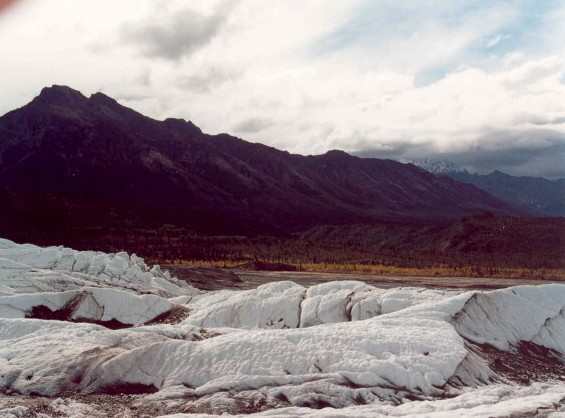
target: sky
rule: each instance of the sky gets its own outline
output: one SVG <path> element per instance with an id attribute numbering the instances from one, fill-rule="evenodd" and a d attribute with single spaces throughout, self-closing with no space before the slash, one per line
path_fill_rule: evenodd
<path id="1" fill-rule="evenodd" d="M 87 94 L 102 91 L 127 106 L 158 119 L 176 117 L 191 120 L 208 133 L 227 132 L 245 139 L 301 154 L 320 154 L 332 149 L 341 149 L 360 156 L 397 159 L 403 161 L 426 158 L 446 160 L 480 173 L 498 169 L 511 174 L 565 178 L 565 0 L 404 0 L 279 0 L 183 0 L 0 0 L 0 73 L 3 80 L 0 98 L 0 115 L 30 101 L 45 86 L 63 83 Z"/>

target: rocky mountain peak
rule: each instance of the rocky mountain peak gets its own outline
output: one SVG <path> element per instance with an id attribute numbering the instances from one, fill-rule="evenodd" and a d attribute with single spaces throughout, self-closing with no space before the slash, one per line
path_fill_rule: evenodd
<path id="1" fill-rule="evenodd" d="M 81 102 L 85 103 L 88 99 L 79 91 L 66 86 L 60 85 L 53 85 L 50 87 L 44 87 L 34 101 L 49 104 L 63 105 L 66 104 L 76 104 Z"/>

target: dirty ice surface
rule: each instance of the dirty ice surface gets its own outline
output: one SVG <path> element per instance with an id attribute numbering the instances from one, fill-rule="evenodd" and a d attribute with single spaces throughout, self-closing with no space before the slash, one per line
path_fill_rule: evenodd
<path id="1" fill-rule="evenodd" d="M 565 285 L 522 286 L 493 291 L 455 291 L 414 288 L 381 289 L 356 281 L 335 281 L 307 288 L 289 281 L 268 283 L 252 290 L 199 291 L 133 255 L 22 245 L 0 239 L 0 417 L 206 416 L 211 415 L 274 417 L 420 417 L 565 416 L 565 365 Z"/>

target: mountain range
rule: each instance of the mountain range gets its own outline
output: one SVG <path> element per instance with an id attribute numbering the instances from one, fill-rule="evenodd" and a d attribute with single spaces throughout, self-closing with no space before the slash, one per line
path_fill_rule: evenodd
<path id="1" fill-rule="evenodd" d="M 484 175 L 478 174 L 472 174 L 468 172 L 455 172 L 448 175 L 456 180 L 475 185 L 496 197 L 516 207 L 535 215 L 548 216 L 565 216 L 565 179 L 550 180 L 545 178 L 522 176 L 512 176 L 495 169 L 492 173 Z"/>
<path id="2" fill-rule="evenodd" d="M 155 120 L 124 106 L 100 92 L 86 97 L 78 91 L 62 85 L 45 88 L 28 104 L 0 117 L 0 199 L 4 202 L 0 210 L 0 233 L 7 230 L 48 231 L 53 228 L 83 228 L 119 225 L 181 225 L 199 232 L 220 234 L 280 234 L 326 224 L 358 224 L 400 219 L 443 220 L 485 212 L 508 215 L 521 213 L 519 209 L 472 185 L 443 176 L 437 176 L 413 165 L 389 160 L 356 157 L 337 150 L 314 156 L 297 155 L 256 143 L 251 143 L 227 134 L 207 135 L 191 122 L 180 119 Z"/>
<path id="3" fill-rule="evenodd" d="M 512 176 L 497 169 L 487 174 L 471 173 L 467 170 L 459 167 L 450 161 L 423 159 L 412 163 L 436 175 L 446 176 L 465 183 L 472 184 L 511 205 L 533 215 L 540 216 L 556 216 L 561 217 L 565 216 L 565 179 L 556 179 L 552 180 L 540 177 L 522 176 Z"/>

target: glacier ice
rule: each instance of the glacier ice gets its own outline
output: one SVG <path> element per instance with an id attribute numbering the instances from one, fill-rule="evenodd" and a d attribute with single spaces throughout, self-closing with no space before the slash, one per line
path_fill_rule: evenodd
<path id="1" fill-rule="evenodd" d="M 135 256 L 17 244 L 0 239 L 0 417 L 29 413 L 35 394 L 61 399 L 48 408 L 61 411 L 80 410 L 96 412 L 81 401 L 65 397 L 68 392 L 88 397 L 128 390 L 140 406 L 158 408 L 160 414 L 195 413 L 187 416 L 203 416 L 207 413 L 229 413 L 256 412 L 259 417 L 496 416 L 522 414 L 542 408 L 559 411 L 565 403 L 565 368 L 561 368 L 565 345 L 565 285 L 522 286 L 493 291 L 456 291 L 409 288 L 382 289 L 356 281 L 330 282 L 307 287 L 288 281 L 269 283 L 252 290 L 199 291 Z M 557 371 L 551 381 L 534 372 L 526 383 L 516 379 L 498 363 L 529 354 L 521 349 L 524 344 L 551 358 Z M 184 313 L 165 323 L 157 319 L 180 310 Z M 123 325 L 120 330 L 107 326 L 113 320 Z M 21 406 L 12 402 L 21 398 Z"/>

